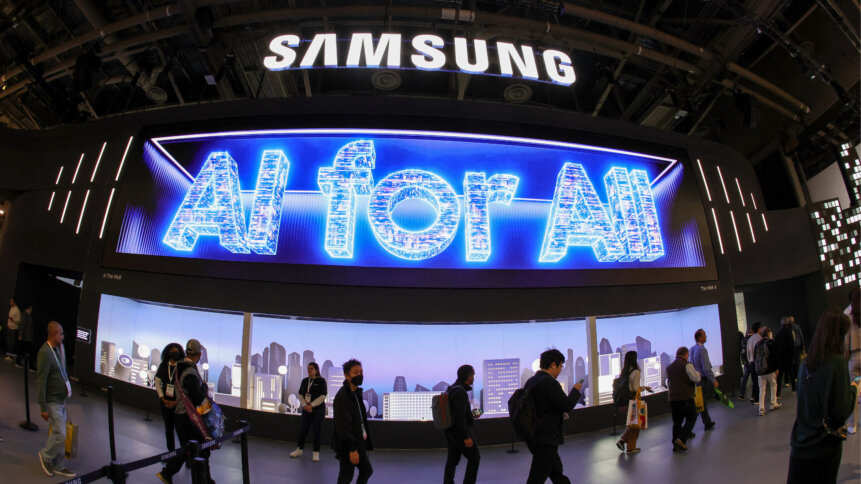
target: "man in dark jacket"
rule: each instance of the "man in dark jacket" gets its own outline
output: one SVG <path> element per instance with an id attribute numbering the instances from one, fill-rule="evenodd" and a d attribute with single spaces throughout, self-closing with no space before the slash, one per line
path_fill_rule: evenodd
<path id="1" fill-rule="evenodd" d="M 564 414 L 573 410 L 580 397 L 580 384 L 575 384 L 567 396 L 561 386 L 556 380 L 561 372 L 566 358 L 559 350 L 551 349 L 542 353 L 539 362 L 540 370 L 525 383 L 524 389 L 531 392 L 535 405 L 537 417 L 534 439 L 526 444 L 533 456 L 527 484 L 543 484 L 549 476 L 553 484 L 570 484 L 570 480 L 563 474 L 563 465 L 558 453 L 558 446 L 564 443 L 563 432 Z"/>
<path id="2" fill-rule="evenodd" d="M 367 483 L 373 471 L 367 452 L 373 449 L 369 433 L 366 411 L 362 399 L 362 390 L 360 386 L 363 380 L 363 373 L 361 364 L 358 360 L 352 359 L 343 364 L 345 380 L 343 385 L 334 398 L 333 407 L 334 427 L 333 448 L 340 463 L 340 467 L 337 484 L 347 484 L 352 481 L 354 469 L 358 468 L 359 472 L 356 483 L 361 484 Z"/>
<path id="3" fill-rule="evenodd" d="M 774 341 L 774 345 L 777 368 L 782 376 L 793 372 L 794 360 L 794 332 L 792 326 L 790 317 L 783 317 L 781 320 L 781 327 L 775 336 Z M 777 396 L 780 397 L 783 377 L 777 383 Z M 795 378 L 788 377 L 793 392 L 796 390 L 795 385 Z"/>
<path id="4" fill-rule="evenodd" d="M 186 446 L 189 441 L 195 440 L 203 444 L 204 436 L 192 420 L 191 412 L 197 412 L 197 406 L 201 406 L 207 397 L 208 389 L 207 384 L 201 377 L 196 366 L 202 355 L 202 347 L 199 341 L 194 338 L 187 342 L 185 352 L 186 359 L 177 364 L 175 379 L 179 381 L 181 388 L 176 389 L 178 396 L 174 412 L 175 416 L 174 423 L 181 446 Z M 166 484 L 172 484 L 172 476 L 176 474 L 187 460 L 187 456 L 181 452 L 168 461 L 156 477 Z M 210 449 L 201 451 L 200 456 L 205 459 L 206 483 L 215 484 L 210 475 L 209 461 Z M 188 409 L 183 400 L 183 393 L 194 407 Z"/>
<path id="5" fill-rule="evenodd" d="M 469 400 L 469 392 L 474 381 L 475 369 L 470 365 L 464 365 L 457 369 L 457 382 L 447 388 L 452 421 L 452 426 L 445 431 L 448 453 L 444 473 L 444 484 L 453 484 L 455 471 L 462 454 L 467 460 L 467 467 L 463 482 L 467 484 L 472 484 L 476 482 L 480 458 L 479 451 L 472 438 L 472 430 L 474 419 Z"/>
<path id="6" fill-rule="evenodd" d="M 667 367 L 668 389 L 668 395 L 673 422 L 672 435 L 673 451 L 687 451 L 687 441 L 691 436 L 697 417 L 695 401 L 695 385 L 701 381 L 701 376 L 689 361 L 689 350 L 683 346 L 677 349 L 675 361 Z"/>

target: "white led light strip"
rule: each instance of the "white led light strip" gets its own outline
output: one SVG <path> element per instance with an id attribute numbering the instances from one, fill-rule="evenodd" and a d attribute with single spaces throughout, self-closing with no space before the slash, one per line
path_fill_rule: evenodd
<path id="1" fill-rule="evenodd" d="M 57 177 L 55 181 L 55 185 L 57 185 L 58 184 L 63 172 L 64 168 L 64 166 L 60 166 L 60 168 Z"/>
<path id="2" fill-rule="evenodd" d="M 702 167 L 701 163 L 699 159 L 697 159 L 697 163 L 700 171 L 704 186 L 706 190 L 707 196 L 710 203 L 712 200 L 710 193 L 707 180 Z"/>
<path id="3" fill-rule="evenodd" d="M 91 176 L 90 182 L 92 183 L 94 181 L 101 159 L 106 147 L 106 140 L 103 144 L 101 149 Z"/>
<path id="4" fill-rule="evenodd" d="M 746 207 L 746 205 L 740 185 L 738 178 L 736 176 L 735 181 L 743 207 Z"/>
<path id="5" fill-rule="evenodd" d="M 52 192 L 52 194 L 49 202 L 48 211 L 51 211 L 56 192 Z"/>
<path id="6" fill-rule="evenodd" d="M 115 191 L 115 188 L 112 188 L 106 207 L 100 231 L 99 238 L 103 238 L 103 234 L 105 229 L 106 223 L 114 195 Z"/>
<path id="7" fill-rule="evenodd" d="M 730 213 L 733 226 L 736 240 L 737 242 L 738 249 L 740 252 L 742 251 L 739 234 L 737 228 L 736 221 L 734 217 L 734 213 L 731 209 L 729 213 Z"/>
<path id="8" fill-rule="evenodd" d="M 750 194 L 753 205 L 755 210 L 758 210 L 754 195 L 753 195 L 752 191 Z"/>
<path id="9" fill-rule="evenodd" d="M 80 229 L 84 214 L 88 200 L 90 192 L 90 190 L 87 190 L 80 214 L 76 229 L 76 234 L 78 234 Z"/>
<path id="10" fill-rule="evenodd" d="M 716 165 L 717 170 L 727 202 L 729 205 L 730 201 L 728 194 L 728 191 L 727 191 L 720 167 Z"/>
<path id="11" fill-rule="evenodd" d="M 70 198 L 71 194 L 71 190 L 69 190 L 67 194 L 67 195 L 61 215 L 60 221 L 61 225 L 63 223 Z"/>
<path id="12" fill-rule="evenodd" d="M 749 213 L 746 213 L 746 217 L 748 222 L 753 242 L 755 245 L 756 241 L 753 225 L 752 227 L 752 222 Z"/>
<path id="13" fill-rule="evenodd" d="M 122 170 L 124 165 L 125 160 L 133 140 L 133 136 L 132 135 L 129 139 L 122 158 L 116 175 L 115 177 L 115 181 L 118 181 Z"/>
<path id="14" fill-rule="evenodd" d="M 769 230 L 768 227 L 766 220 L 765 213 L 761 214 L 764 227 L 767 232 Z"/>
<path id="15" fill-rule="evenodd" d="M 84 153 L 82 153 L 80 157 L 75 171 L 72 179 L 71 184 L 74 184 L 78 175 L 82 162 L 84 158 Z"/>
<path id="16" fill-rule="evenodd" d="M 715 210 L 713 207 L 711 210 L 715 227 L 720 249 L 721 254 L 725 254 L 724 248 L 722 243 L 722 239 L 717 219 L 716 215 Z"/>

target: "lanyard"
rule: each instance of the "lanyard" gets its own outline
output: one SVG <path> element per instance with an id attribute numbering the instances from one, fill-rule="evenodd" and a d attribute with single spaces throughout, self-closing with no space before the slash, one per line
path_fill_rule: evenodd
<path id="1" fill-rule="evenodd" d="M 169 377 L 168 382 L 171 383 L 173 382 L 173 378 L 175 373 L 176 373 L 177 365 L 172 365 L 168 364 L 168 373 Z M 170 370 L 173 369 L 173 371 Z"/>
<path id="2" fill-rule="evenodd" d="M 357 404 L 357 408 L 359 411 L 358 417 L 359 415 L 359 417 L 363 440 L 367 440 L 367 434 L 366 430 L 364 426 L 364 422 L 362 416 L 361 405 L 358 398 L 354 392 L 353 394 L 354 398 Z"/>
<path id="3" fill-rule="evenodd" d="M 51 351 L 54 356 L 55 360 L 57 363 L 61 373 L 65 381 L 68 381 L 68 378 L 66 374 L 62 364 L 61 364 L 53 347 L 52 348 L 49 344 L 49 347 L 51 347 Z"/>

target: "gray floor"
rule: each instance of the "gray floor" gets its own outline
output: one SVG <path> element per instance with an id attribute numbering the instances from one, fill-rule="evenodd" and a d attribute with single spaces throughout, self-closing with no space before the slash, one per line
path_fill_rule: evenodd
<path id="1" fill-rule="evenodd" d="M 669 442 L 671 423 L 667 415 L 654 418 L 649 429 L 642 432 L 640 441 L 641 453 L 633 456 L 620 455 L 607 431 L 569 437 L 560 451 L 567 475 L 576 483 L 601 483 L 635 481 L 650 484 L 683 482 L 710 483 L 785 483 L 789 452 L 788 439 L 794 416 L 795 402 L 793 393 L 784 393 L 784 408 L 760 418 L 749 403 L 741 403 L 732 411 L 716 403 L 709 406 L 718 428 L 706 433 L 699 422 L 688 454 L 673 454 Z M 61 482 L 59 478 L 49 478 L 41 472 L 36 454 L 47 436 L 47 426 L 41 420 L 39 432 L 26 432 L 16 424 L 24 418 L 22 372 L 7 361 L 0 360 L 0 434 L 5 439 L 0 445 L 0 483 Z M 321 463 L 312 463 L 308 454 L 299 460 L 286 457 L 294 446 L 288 442 L 251 438 L 251 482 L 330 483 L 336 480 L 337 464 L 325 447 Z M 77 385 L 68 406 L 68 413 L 80 427 L 80 457 L 69 466 L 80 474 L 96 469 L 109 462 L 105 398 L 91 391 L 88 398 L 79 397 Z M 426 451 L 379 450 L 372 453 L 371 460 L 375 470 L 371 483 L 439 483 L 446 453 L 442 450 Z M 144 412 L 119 405 L 115 410 L 119 460 L 130 461 L 158 453 L 163 445 L 163 428 L 157 414 L 152 422 L 143 421 Z M 506 447 L 483 447 L 479 483 L 523 483 L 531 461 L 527 450 L 521 445 L 517 454 L 506 454 Z M 213 458 L 213 478 L 220 483 L 241 483 L 239 446 L 227 443 Z M 858 483 L 861 479 L 861 454 L 858 435 L 854 435 L 845 445 L 840 474 L 840 483 Z M 159 467 L 153 466 L 132 473 L 128 483 L 153 483 Z M 187 484 L 191 477 L 183 470 L 174 481 Z M 31 402 L 31 413 L 38 420 L 38 407 Z M 457 475 L 462 476 L 463 463 Z"/>

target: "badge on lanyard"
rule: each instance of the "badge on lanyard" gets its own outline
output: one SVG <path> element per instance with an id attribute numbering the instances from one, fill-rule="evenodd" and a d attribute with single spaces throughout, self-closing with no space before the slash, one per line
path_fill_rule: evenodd
<path id="1" fill-rule="evenodd" d="M 165 388 L 165 396 L 169 398 L 174 398 L 175 395 L 174 390 L 174 385 L 172 384 L 167 384 Z"/>

